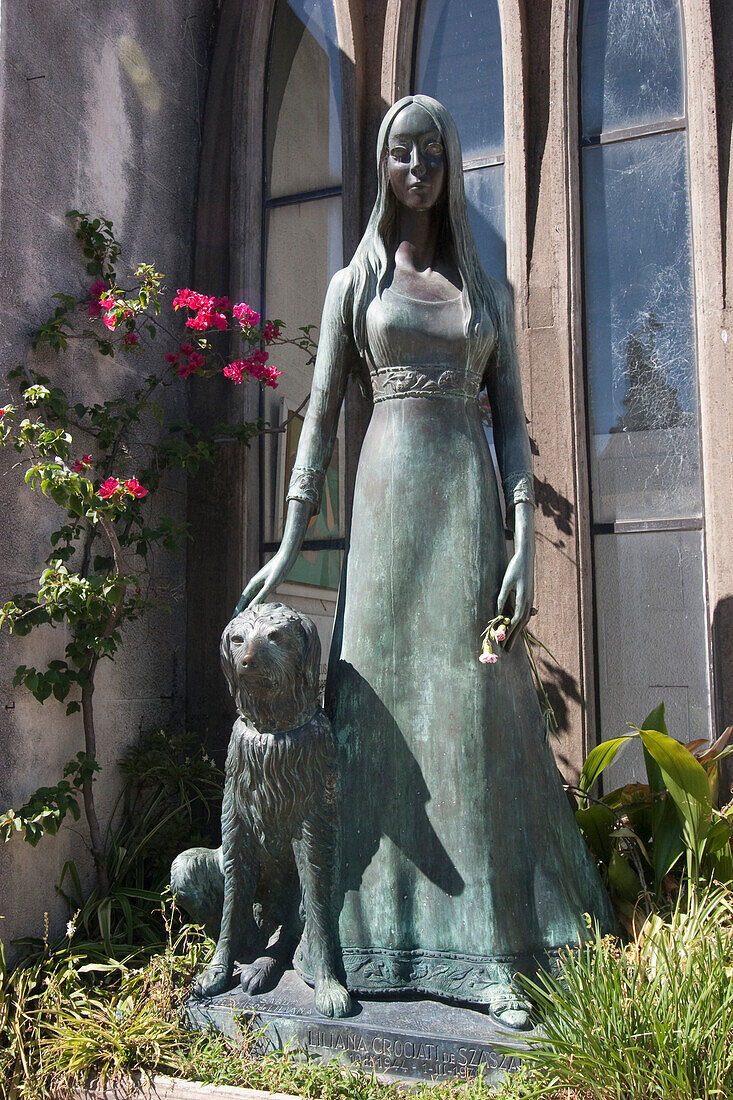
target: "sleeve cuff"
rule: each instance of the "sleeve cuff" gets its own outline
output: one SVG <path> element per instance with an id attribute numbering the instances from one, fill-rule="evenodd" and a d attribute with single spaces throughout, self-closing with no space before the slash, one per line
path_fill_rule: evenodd
<path id="1" fill-rule="evenodd" d="M 299 500 L 311 504 L 316 514 L 320 509 L 321 497 L 325 476 L 324 471 L 312 467 L 295 465 L 293 468 L 286 500 Z"/>
<path id="2" fill-rule="evenodd" d="M 506 505 L 508 509 L 521 502 L 525 502 L 535 506 L 533 476 L 524 472 L 514 472 L 503 477 L 502 482 Z"/>

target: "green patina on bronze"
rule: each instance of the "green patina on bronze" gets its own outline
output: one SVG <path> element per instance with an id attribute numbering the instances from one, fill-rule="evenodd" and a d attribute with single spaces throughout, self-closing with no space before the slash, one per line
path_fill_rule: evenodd
<path id="1" fill-rule="evenodd" d="M 339 744 L 342 794 L 337 907 L 347 987 L 360 993 L 420 992 L 488 1006 L 502 1022 L 520 1028 L 528 1022 L 514 976 L 553 964 L 559 949 L 587 935 L 585 912 L 613 928 L 612 908 L 567 803 L 548 744 L 524 648 L 514 643 L 530 614 L 533 592 L 534 533 L 531 462 L 508 291 L 483 273 L 468 224 L 456 127 L 442 105 L 418 95 L 396 103 L 383 121 L 378 142 L 379 191 L 372 218 L 352 263 L 331 281 L 324 309 L 312 393 L 294 468 L 285 533 L 280 550 L 249 584 L 239 605 L 269 598 L 294 562 L 321 489 L 348 376 L 354 374 L 373 401 L 373 412 L 359 461 L 350 538 L 341 584 L 327 682 L 326 706 Z M 477 399 L 487 389 L 509 523 L 514 525 L 514 554 L 508 558 L 501 504 Z M 479 664 L 481 634 L 488 620 L 507 609 L 513 623 L 495 664 Z M 311 963 L 301 946 L 295 964 L 308 981 Z"/>

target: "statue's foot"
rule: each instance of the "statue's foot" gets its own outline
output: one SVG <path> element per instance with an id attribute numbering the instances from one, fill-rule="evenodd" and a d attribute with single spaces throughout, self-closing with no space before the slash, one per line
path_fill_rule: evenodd
<path id="1" fill-rule="evenodd" d="M 254 960 L 251 964 L 243 965 L 240 971 L 240 982 L 242 989 L 250 995 L 268 992 L 276 986 L 283 972 L 282 964 L 276 959 L 270 956 L 265 955 Z"/>
<path id="2" fill-rule="evenodd" d="M 531 1018 L 530 1005 L 518 998 L 511 998 L 503 997 L 489 1004 L 489 1013 L 494 1022 L 503 1027 L 519 1031 L 529 1030 L 534 1026 Z"/>
<path id="3" fill-rule="evenodd" d="M 314 993 L 314 1000 L 317 1011 L 326 1017 L 339 1018 L 348 1016 L 352 1009 L 352 1002 L 348 992 L 334 976 L 328 976 L 315 980 Z"/>
<path id="4" fill-rule="evenodd" d="M 216 996 L 231 988 L 233 973 L 233 965 L 212 963 L 203 973 L 194 985 L 193 992 L 195 996 L 208 998 Z"/>

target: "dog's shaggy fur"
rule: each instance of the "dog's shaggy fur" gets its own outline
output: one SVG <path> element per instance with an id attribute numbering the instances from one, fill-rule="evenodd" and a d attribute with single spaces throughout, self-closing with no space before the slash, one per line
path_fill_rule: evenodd
<path id="1" fill-rule="evenodd" d="M 222 848 L 188 850 L 177 857 L 171 868 L 171 884 L 182 905 L 218 939 L 213 960 L 197 984 L 198 994 L 211 997 L 230 988 L 236 958 L 249 960 L 241 967 L 241 985 L 252 994 L 272 987 L 290 961 L 304 925 L 304 947 L 314 979 L 315 1005 L 326 1016 L 344 1016 L 350 1009 L 350 997 L 336 975 L 340 965 L 332 901 L 336 800 L 336 754 L 330 723 L 318 704 L 320 643 L 312 620 L 279 603 L 248 608 L 227 625 L 221 640 L 222 666 L 238 710 L 228 749 L 222 816 Z M 273 947 L 265 947 L 276 928 L 281 930 Z"/>

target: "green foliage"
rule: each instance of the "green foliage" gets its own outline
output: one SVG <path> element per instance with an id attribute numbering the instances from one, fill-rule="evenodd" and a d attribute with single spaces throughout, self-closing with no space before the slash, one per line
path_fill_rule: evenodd
<path id="1" fill-rule="evenodd" d="M 602 937 L 596 929 L 589 943 L 563 956 L 558 979 L 547 976 L 526 985 L 542 1016 L 542 1038 L 532 1041 L 530 1051 L 515 1051 L 534 1072 L 524 1095 L 529 1099 L 562 1089 L 595 1100 L 716 1100 L 733 1095 L 733 903 L 729 891 L 719 887 L 706 892 L 693 891 L 685 905 L 678 905 L 668 922 L 652 915 L 632 943 L 624 946 L 612 936 Z"/>
<path id="2" fill-rule="evenodd" d="M 726 884 L 733 880 L 731 845 L 733 823 L 727 810 L 721 812 L 716 809 L 718 762 L 731 751 L 727 746 L 732 730 L 727 730 L 712 747 L 699 741 L 684 746 L 667 734 L 663 703 L 652 711 L 641 728 L 632 727 L 633 732 L 601 743 L 590 752 L 581 774 L 576 819 L 601 868 L 623 922 L 630 930 L 639 898 L 647 912 L 676 890 L 683 872 L 689 884 L 715 879 Z M 647 774 L 647 784 L 629 784 L 595 800 L 590 794 L 603 771 L 630 742 L 641 741 Z"/>
<path id="3" fill-rule="evenodd" d="M 163 275 L 150 263 L 138 263 L 125 287 L 116 275 L 122 249 L 109 220 L 73 210 L 68 213 L 87 263 L 87 274 L 95 279 L 85 299 L 59 292 L 51 316 L 31 335 L 32 348 L 47 347 L 59 355 L 77 340 L 109 359 L 149 349 L 159 333 L 175 340 L 179 350 L 160 353 L 160 369 L 145 376 L 133 391 L 98 402 L 72 401 L 57 380 L 21 365 L 8 373 L 15 397 L 0 410 L 0 446 L 13 451 L 12 466 L 22 470 L 28 488 L 53 503 L 61 513 L 37 587 L 17 594 L 0 608 L 0 627 L 22 637 L 39 627 L 65 627 L 65 649 L 43 668 L 18 666 L 12 683 L 27 688 L 40 704 L 51 698 L 65 704 L 67 714 L 82 712 L 85 755 L 92 762 L 96 756 L 93 694 L 98 661 L 114 658 L 124 638 L 125 627 L 157 605 L 149 566 L 156 551 L 174 553 L 188 536 L 188 526 L 171 516 L 150 513 L 148 500 L 171 468 L 194 474 L 213 460 L 220 443 L 249 443 L 268 426 L 260 419 L 244 424 L 218 425 L 207 432 L 167 417 L 161 394 L 193 372 L 206 379 L 227 369 L 235 381 L 260 379 L 276 386 L 277 369 L 266 366 L 262 344 L 293 344 L 312 361 L 316 346 L 308 325 L 291 340 L 282 335 L 283 322 L 267 322 L 260 330 L 258 316 L 242 302 L 238 311 L 228 300 L 180 290 L 172 306 L 183 309 L 196 329 L 186 328 L 184 344 L 163 320 Z M 55 833 L 67 813 L 79 817 L 75 792 L 82 790 L 100 893 L 107 892 L 105 860 L 118 858 L 105 850 L 94 803 L 93 773 L 86 772 L 80 785 L 64 778 L 57 786 L 39 789 L 21 810 L 9 810 L 0 820 L 0 831 L 5 841 L 17 831 L 35 845 L 44 832 Z M 229 312 L 233 338 L 243 343 L 250 356 L 229 365 L 205 330 L 229 324 L 220 309 Z M 204 306 L 184 304 L 195 299 Z"/>
<path id="4" fill-rule="evenodd" d="M 100 767 L 83 752 L 78 752 L 76 759 L 66 764 L 63 770 L 63 778 L 55 787 L 40 787 L 18 811 L 9 810 L 0 817 L 0 838 L 7 842 L 15 832 L 23 832 L 25 840 L 35 847 L 44 834 L 56 835 L 60 825 L 69 812 L 76 821 L 80 816 L 78 797 L 86 780 L 90 780 Z"/>
<path id="5" fill-rule="evenodd" d="M 113 279 L 115 275 L 114 268 L 120 254 L 120 246 L 113 233 L 113 223 L 107 219 L 99 217 L 90 218 L 89 215 L 72 209 L 65 215 L 76 223 L 76 237 L 81 243 L 84 255 L 90 261 L 87 267 L 87 273 L 91 276 L 107 275 Z"/>
<path id="6" fill-rule="evenodd" d="M 76 865 L 71 860 L 64 867 L 58 889 L 73 916 L 75 935 L 89 945 L 99 941 L 107 956 L 120 960 L 149 955 L 161 946 L 165 931 L 160 919 L 160 899 L 167 889 L 171 862 L 180 851 L 189 846 L 217 843 L 224 776 L 192 734 L 156 728 L 143 732 L 118 763 L 125 782 L 111 817 L 112 823 L 105 838 L 109 884 L 104 894 L 97 888 L 85 897 Z"/>
<path id="7" fill-rule="evenodd" d="M 133 958 L 106 957 L 102 943 L 78 943 L 76 938 L 43 945 L 11 971 L 8 967 L 0 944 L 0 1079 L 6 1100 L 30 1100 L 50 1096 L 71 1096 L 74 1087 L 93 1075 L 105 1080 L 128 1081 L 136 1068 L 160 1068 L 160 1073 L 172 1070 L 179 1064 L 182 1052 L 190 1043 L 180 1018 L 180 1007 L 195 974 L 205 965 L 214 946 L 196 926 L 182 925 L 171 901 L 160 907 L 162 933 L 155 956 L 137 967 Z"/>
<path id="8" fill-rule="evenodd" d="M 0 941 L 0 1077 L 9 1097 L 47 1096 L 49 1074 L 74 1073 L 88 1056 L 97 1067 L 135 1068 L 148 1064 L 166 1066 L 167 1050 L 182 1040 L 176 1013 L 193 975 L 204 965 L 213 945 L 193 926 L 182 926 L 170 899 L 163 902 L 171 859 L 189 843 L 213 843 L 218 825 L 223 776 L 191 734 L 155 729 L 144 732 L 120 761 L 124 784 L 107 839 L 109 890 L 103 897 L 96 889 L 85 899 L 76 865 L 66 863 L 59 888 L 73 914 L 64 937 L 49 945 L 48 938 L 17 941 L 25 956 L 17 968 L 8 968 Z M 65 769 L 77 786 L 82 773 L 95 766 L 81 755 Z M 143 1004 L 145 997 L 159 1007 L 160 1026 Z M 161 988 L 167 990 L 161 1007 Z M 146 1031 L 137 1026 L 144 1018 Z"/>

